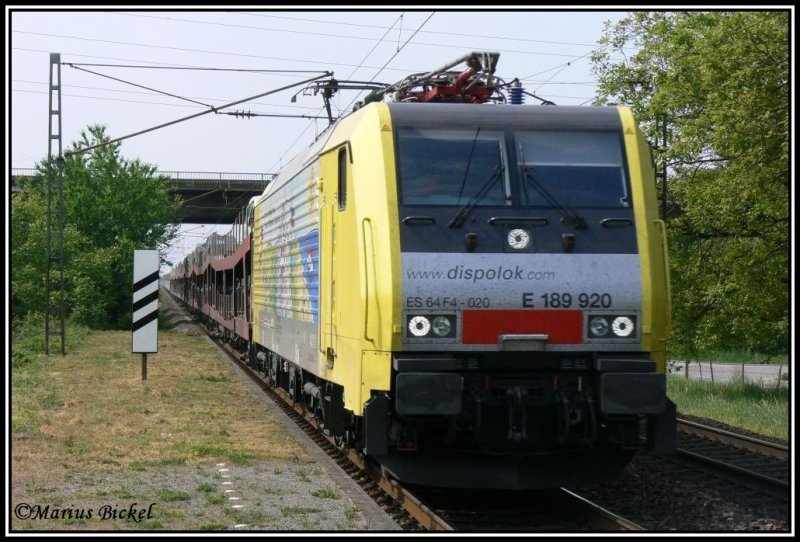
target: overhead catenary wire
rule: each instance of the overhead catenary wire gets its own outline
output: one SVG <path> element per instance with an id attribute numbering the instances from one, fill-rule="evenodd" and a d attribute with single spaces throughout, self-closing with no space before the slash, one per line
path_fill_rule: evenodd
<path id="1" fill-rule="evenodd" d="M 88 99 L 126 103 L 131 103 L 151 105 L 155 105 L 186 108 L 196 108 L 202 106 L 183 104 L 168 103 L 143 100 L 136 100 L 117 98 L 94 96 L 90 96 L 78 94 L 62 94 L 62 98 L 77 98 Z M 42 91 L 22 89 L 12 89 L 13 92 L 18 92 L 32 94 L 49 94 L 49 91 Z"/>
<path id="2" fill-rule="evenodd" d="M 109 60 L 131 62 L 138 62 L 144 64 L 162 65 L 166 67 L 184 68 L 197 70 L 201 70 L 205 69 L 214 70 L 214 68 L 207 68 L 183 64 L 164 62 L 157 62 L 141 59 L 124 58 L 68 52 L 61 52 L 62 56 L 69 57 L 91 58 Z M 303 59 L 297 59 L 251 55 L 242 55 L 235 53 L 230 53 L 233 56 L 242 56 L 251 57 L 268 60 L 276 60 L 282 62 L 312 63 L 319 65 L 319 61 Z M 296 72 L 299 73 L 313 73 L 320 70 L 283 70 L 255 69 L 255 73 L 263 75 L 269 75 L 273 70 L 282 73 Z M 12 47 L 11 50 L 16 51 L 47 54 L 51 54 L 49 50 L 35 49 L 16 47 Z M 183 51 L 216 54 L 224 56 L 230 54 L 228 53 L 187 49 L 180 49 Z M 326 62 L 326 65 L 353 67 L 353 64 L 330 62 Z M 160 47 L 123 42 L 119 42 L 118 44 L 149 47 Z M 402 71 L 411 73 L 415 70 L 408 69 L 399 69 L 389 68 L 395 71 Z M 247 70 L 232 69 L 236 71 L 245 71 Z"/>
<path id="3" fill-rule="evenodd" d="M 425 34 L 448 35 L 484 39 L 498 39 L 503 40 L 560 45 L 591 47 L 596 47 L 596 44 L 542 40 L 527 38 L 507 36 L 499 36 L 475 34 L 469 34 L 453 32 L 428 30 L 423 30 L 420 32 Z M 270 14 L 239 12 L 235 12 L 238 14 L 248 16 L 281 19 L 294 21 L 341 25 L 366 28 L 386 29 L 386 26 L 336 21 L 328 21 L 304 18 L 279 16 Z"/>
<path id="4" fill-rule="evenodd" d="M 84 41 L 141 47 L 192 52 L 251 58 L 256 58 L 320 64 L 319 61 L 296 59 L 290 59 L 260 55 L 188 48 L 160 45 L 93 38 L 61 34 L 48 33 L 20 30 L 12 30 L 12 33 L 43 36 Z M 498 52 L 531 55 L 565 57 L 570 58 L 576 55 L 565 53 L 554 53 L 538 51 L 526 51 L 495 48 Z M 454 48 L 461 49 L 471 49 L 471 46 L 444 44 L 430 44 L 421 42 L 414 45 Z M 358 36 L 346 36 L 353 39 L 367 39 L 374 42 L 377 38 L 365 38 Z M 334 65 L 332 61 L 325 64 Z"/>
<path id="5" fill-rule="evenodd" d="M 62 84 L 62 88 L 71 88 L 109 92 L 117 93 L 132 94 L 147 96 L 153 96 L 157 94 L 150 92 L 143 92 L 132 90 L 126 90 L 78 85 Z M 284 104 L 261 102 L 251 102 L 254 105 L 292 109 L 303 109 L 316 111 L 320 108 L 307 106 L 302 106 L 294 104 Z M 225 102 L 232 100 L 229 98 L 209 97 L 187 96 L 188 98 L 208 100 L 220 102 Z M 47 85 L 50 83 L 43 81 L 39 81 L 12 79 L 11 83 L 20 83 L 40 85 Z M 132 101 L 134 103 L 151 103 L 157 105 L 171 105 L 183 107 L 196 107 L 194 106 L 170 104 L 160 102 L 138 101 Z M 96 97 L 88 96 L 64 94 L 65 97 L 75 97 L 94 98 L 104 100 L 115 100 L 114 98 L 110 98 L 99 96 Z M 21 89 L 12 89 L 21 92 L 46 93 L 46 92 Z M 122 101 L 130 101 L 132 100 L 119 100 Z"/>
<path id="6" fill-rule="evenodd" d="M 404 13 L 402 13 L 399 18 L 399 23 L 400 23 L 398 32 L 397 43 L 397 50 L 399 53 L 400 45 L 400 41 L 402 33 L 402 25 Z"/>
<path id="7" fill-rule="evenodd" d="M 418 36 L 426 33 L 432 35 L 438 33 L 434 31 L 422 30 L 418 31 L 422 34 L 417 34 Z M 480 37 L 490 38 L 491 37 L 495 38 L 499 38 L 499 36 L 481 36 L 473 34 L 470 34 L 471 36 Z M 386 65 L 385 65 L 380 69 L 383 70 L 397 70 L 397 68 L 390 68 Z M 348 23 L 352 26 L 370 26 L 368 25 L 357 25 L 352 23 Z M 545 41 L 543 40 L 528 40 L 522 39 L 519 41 Z M 440 34 L 451 34 L 455 35 L 458 34 L 454 32 L 450 33 L 447 33 L 443 32 Z M 375 25 L 375 28 L 382 28 L 380 29 L 386 28 L 385 26 L 381 27 Z M 201 101 L 201 105 L 205 107 L 211 107 L 211 106 L 204 104 L 203 105 Z M 396 30 L 393 25 L 392 27 L 389 27 L 389 30 L 393 30 L 392 29 Z M 254 73 L 263 71 L 261 70 L 254 70 Z M 356 67 L 357 70 L 361 65 L 361 63 L 360 63 Z M 554 42 L 557 43 L 562 43 L 566 44 L 568 42 Z M 296 18 L 290 17 L 285 18 L 288 19 L 294 19 Z M 84 98 L 91 99 L 93 98 L 87 96 Z M 160 67 L 157 69 L 165 69 L 165 67 Z M 148 46 L 150 45 L 145 44 L 139 44 L 141 45 Z M 582 45 L 589 46 L 589 44 L 579 44 Z M 195 68 L 185 67 L 187 69 L 193 69 Z M 410 28 L 407 30 L 409 31 L 412 29 Z M 535 82 L 538 84 L 539 82 L 540 81 Z M 403 25 L 406 26 L 411 26 L 409 25 Z M 414 71 L 412 70 L 407 70 L 410 71 Z M 96 98 L 99 99 L 103 99 L 101 98 Z M 352 64 L 348 65 L 352 66 Z M 398 38 L 399 40 L 399 35 Z M 310 62 L 312 61 L 307 61 Z"/>
<path id="8" fill-rule="evenodd" d="M 354 82 L 349 80 L 358 70 L 372 53 L 389 33 L 396 23 L 402 20 L 402 13 L 392 24 L 392 25 L 384 34 L 380 39 L 370 50 L 353 70 L 347 78 L 348 82 Z M 300 135 L 304 134 L 309 129 L 311 125 L 310 123 L 301 133 Z M 316 108 L 317 113 L 321 113 L 324 108 L 324 106 L 320 108 Z M 308 118 L 316 119 L 327 118 L 325 117 L 314 116 Z M 341 109 L 337 108 L 339 113 L 341 113 Z M 292 144 L 297 141 L 298 137 Z M 283 154 L 285 155 L 288 150 Z"/>
<path id="9" fill-rule="evenodd" d="M 437 12 L 433 11 L 420 25 L 412 34 L 384 65 L 370 80 L 370 82 L 374 81 L 380 74 L 394 59 L 417 34 L 422 28 L 433 16 Z M 354 105 L 361 93 L 360 91 L 356 96 L 350 103 L 346 109 L 348 109 Z"/>
<path id="10" fill-rule="evenodd" d="M 234 112 L 221 112 L 218 114 L 230 115 L 230 116 L 246 118 L 259 117 L 269 117 L 292 118 L 317 119 L 323 119 L 328 117 L 297 114 L 284 114 L 262 113 L 254 113 L 250 111 L 240 111 L 238 110 Z"/>
<path id="11" fill-rule="evenodd" d="M 378 39 L 372 37 L 349 34 L 350 35 L 335 34 L 278 28 L 262 27 L 229 23 L 223 23 L 215 21 L 201 21 L 169 17 L 150 15 L 121 13 L 121 15 L 195 24 L 265 31 L 326 37 L 372 41 Z M 536 51 L 527 51 L 497 48 L 492 48 L 500 52 L 537 55 L 569 57 L 574 55 L 562 53 L 556 53 Z M 418 42 L 414 45 L 424 46 L 452 48 L 461 49 L 469 49 L 472 47 L 459 44 Z"/>
<path id="12" fill-rule="evenodd" d="M 276 57 L 238 53 L 229 53 L 223 52 L 161 46 L 145 45 L 127 42 L 114 42 L 115 44 L 168 49 L 176 49 L 183 52 L 197 52 L 205 54 L 213 54 L 223 56 L 234 56 L 239 57 L 254 58 L 262 60 L 273 60 L 281 62 L 303 63 L 308 64 L 321 65 L 320 61 L 296 58 Z M 160 62 L 152 62 L 147 60 L 90 55 L 78 53 L 62 52 L 63 56 L 90 58 L 135 62 L 159 64 L 190 67 L 183 64 L 176 64 Z M 48 54 L 49 56 L 50 51 L 17 47 L 13 47 L 12 50 Z M 356 66 L 355 64 L 327 61 L 323 64 L 327 66 L 335 66 L 352 67 Z M 421 69 L 395 68 L 385 68 L 388 70 L 409 73 L 418 73 Z M 373 69 L 377 69 L 377 66 L 363 66 L 364 68 Z M 89 41 L 99 41 L 90 39 L 73 37 L 72 39 L 83 39 Z"/>
<path id="13" fill-rule="evenodd" d="M 72 68 L 92 74 L 136 87 L 151 91 L 160 94 L 190 102 L 207 107 L 212 107 L 211 105 L 191 99 L 149 87 L 104 74 L 87 69 L 75 64 L 67 62 L 62 62 L 62 65 L 66 65 Z"/>
<path id="14" fill-rule="evenodd" d="M 262 93 L 246 98 L 232 102 L 181 118 L 130 134 L 109 141 L 70 152 L 64 153 L 65 157 L 82 154 L 96 148 L 112 144 L 127 139 L 195 118 L 206 114 L 230 107 L 298 86 L 310 83 L 316 80 L 332 76 L 331 72 L 326 72 L 319 76 L 311 78 Z"/>
<path id="15" fill-rule="evenodd" d="M 196 109 L 204 106 L 150 101 L 148 100 L 137 100 L 96 96 L 92 96 L 79 94 L 63 93 L 61 98 L 74 98 L 105 101 L 113 102 L 163 106 L 177 108 L 187 108 Z M 595 97 L 587 98 L 584 96 L 573 96 L 567 95 L 547 94 L 551 98 L 559 98 L 577 100 L 586 100 L 581 105 L 595 99 Z M 48 94 L 48 91 L 43 91 L 12 88 L 12 92 L 16 92 L 28 94 Z M 309 109 L 318 110 L 318 108 L 313 108 L 301 106 L 274 104 L 259 104 L 268 106 L 281 108 L 298 107 L 304 109 Z M 287 115 L 288 117 L 297 118 L 315 119 L 316 120 L 328 117 L 322 117 L 298 114 L 296 115 Z M 115 91 L 112 89 L 98 89 L 104 90 Z M 126 92 L 118 90 L 114 92 Z"/>
<path id="16" fill-rule="evenodd" d="M 74 67 L 79 66 L 110 67 L 132 68 L 153 69 L 176 70 L 213 71 L 256 73 L 318 73 L 320 70 L 295 70 L 273 69 L 254 69 L 232 68 L 201 67 L 185 66 L 180 66 L 158 65 L 152 66 L 91 63 L 69 63 L 65 62 L 61 64 L 68 64 Z"/>
<path id="17" fill-rule="evenodd" d="M 433 16 L 437 12 L 433 11 L 417 29 L 392 56 L 373 76 L 370 80 L 370 82 L 374 81 L 388 65 L 410 41 L 419 31 Z M 288 149 L 281 155 L 276 163 L 280 161 L 289 151 L 305 132 L 309 129 L 311 124 L 304 129 L 292 143 Z M 356 96 L 344 110 L 349 110 L 356 101 L 361 93 L 359 92 Z M 275 163 L 269 168 L 274 170 Z"/>
<path id="18" fill-rule="evenodd" d="M 364 63 L 386 37 L 398 22 L 401 22 L 403 17 L 404 11 L 392 24 L 359 63 L 350 73 L 346 79 L 349 81 L 362 66 Z M 305 133 L 312 125 L 308 125 L 301 133 L 301 135 Z M 337 105 L 337 114 L 341 115 L 342 110 Z M 326 108 L 327 104 L 317 110 L 320 112 Z M 288 151 L 288 149 L 280 158 L 281 160 Z M 299 137 L 295 139 L 292 145 L 299 139 Z M 398 52 L 400 47 L 398 42 Z M 350 108 L 348 106 L 345 110 Z"/>
<path id="19" fill-rule="evenodd" d="M 186 52 L 209 54 L 224 56 L 261 59 L 266 60 L 274 60 L 287 62 L 313 64 L 318 66 L 322 63 L 317 60 L 277 57 L 262 55 L 198 49 L 139 43 L 74 36 L 59 34 L 54 34 L 17 30 L 13 30 L 12 33 L 18 33 L 84 41 L 103 43 L 108 43 L 116 45 L 126 45 L 145 48 L 171 50 Z M 325 62 L 326 65 L 335 66 L 345 66 L 352 67 L 353 64 L 330 62 Z M 399 70 L 412 72 L 414 70 Z"/>
<path id="20" fill-rule="evenodd" d="M 562 71 L 564 67 L 570 66 L 574 63 L 585 58 L 589 55 L 595 51 L 590 51 L 590 52 L 580 56 L 574 57 L 570 61 L 563 63 L 557 65 L 535 73 L 529 75 L 524 77 L 518 78 L 522 81 L 529 81 L 531 77 L 544 74 L 550 72 L 554 70 Z M 549 78 L 542 83 L 543 84 L 551 81 L 555 74 Z"/>
<path id="21" fill-rule="evenodd" d="M 540 73 L 545 73 L 554 69 L 563 68 L 571 63 L 576 61 L 583 57 L 573 57 L 571 61 L 567 63 L 561 64 L 555 67 L 539 72 Z M 316 62 L 303 59 L 288 59 L 276 58 L 279 60 L 288 60 L 300 62 Z M 395 71 L 403 71 L 412 72 L 416 70 L 401 70 L 397 68 L 389 68 L 385 65 L 382 69 L 384 70 L 389 69 Z M 358 25 L 352 24 L 352 26 L 373 26 L 376 28 L 388 28 L 383 26 L 371 25 Z M 544 82 L 538 81 L 532 82 L 535 84 L 551 84 L 550 80 Z M 532 74 L 528 76 L 520 79 L 525 81 L 537 74 Z M 136 45 L 152 47 L 154 45 L 146 44 L 135 44 L 135 43 L 131 45 Z M 569 42 L 548 42 L 552 43 L 569 45 Z M 545 40 L 533 40 L 519 39 L 522 41 L 538 41 L 545 42 Z M 420 32 L 427 33 L 435 33 L 437 32 L 431 31 L 420 30 Z M 482 36 L 480 37 L 493 38 L 499 38 L 499 36 Z M 221 52 L 213 51 L 208 51 L 216 54 L 227 54 Z M 330 63 L 328 64 L 341 65 L 346 65 L 348 64 L 337 63 Z M 590 44 L 572 44 L 574 45 L 591 46 Z M 392 26 L 388 27 L 391 31 L 395 23 L 394 22 Z M 574 83 L 564 82 L 564 84 L 578 84 Z M 256 55 L 243 55 L 245 56 L 249 56 L 251 57 Z M 297 19 L 289 17 L 285 19 Z M 550 79 L 555 76 L 557 74 L 553 74 Z M 275 58 L 277 57 L 264 57 L 267 58 Z M 87 39 L 85 38 L 75 38 L 78 39 Z M 531 51 L 526 51 L 527 53 L 531 53 Z M 552 84 L 560 84 L 555 82 L 554 82 Z M 356 68 L 360 67 L 360 63 Z M 196 22 L 203 22 L 201 21 L 193 21 Z M 571 55 L 564 55 L 567 56 L 573 56 Z M 447 32 L 442 34 L 448 34 Z M 587 57 L 588 55 L 582 55 Z M 541 88 L 541 85 L 537 89 Z M 452 34 L 457 34 L 455 33 L 449 33 Z M 199 51 L 202 52 L 207 52 L 205 51 Z M 353 64 L 349 64 L 351 66 Z"/>
<path id="22" fill-rule="evenodd" d="M 305 133 L 309 130 L 312 125 L 310 122 L 298 135 L 292 142 L 283 154 L 270 166 L 269 170 L 274 170 L 275 166 L 281 162 L 285 155 L 289 152 Z M 393 22 L 391 27 L 385 32 L 381 39 L 375 44 L 351 73 L 349 77 L 351 78 L 387 35 L 400 18 L 399 18 Z M 324 108 L 318 108 L 317 112 L 321 112 Z M 352 101 L 350 105 L 352 105 Z M 349 107 L 345 109 L 349 109 Z"/>
<path id="23" fill-rule="evenodd" d="M 176 98 L 210 108 L 213 108 L 214 106 L 185 97 L 180 96 L 170 93 L 121 79 L 83 68 L 78 64 L 67 62 L 61 63 L 67 65 L 73 68 L 116 81 L 164 95 Z M 275 114 L 243 112 L 238 112 L 231 113 L 220 113 L 229 115 L 247 117 L 274 117 L 297 118 L 324 118 L 305 115 Z"/>
<path id="24" fill-rule="evenodd" d="M 160 64 L 166 67 L 185 68 L 195 70 L 214 70 L 218 68 L 207 68 L 173 63 L 157 62 L 141 59 L 111 57 L 70 52 L 62 52 L 63 56 L 133 62 L 156 64 Z M 296 58 L 274 57 L 189 49 L 179 49 L 183 51 L 205 53 L 221 55 L 242 56 L 284 62 L 307 63 L 319 65 L 320 61 Z M 378 66 L 365 66 L 346 63 L 325 61 L 326 66 L 361 67 L 368 69 L 378 69 Z M 568 63 L 560 63 L 552 67 L 518 79 L 529 82 L 531 77 L 543 74 L 559 68 Z M 394 68 L 388 66 L 383 68 L 384 71 L 392 71 L 410 74 L 425 71 L 425 69 Z M 313 70 L 287 70 L 283 72 L 279 70 L 255 69 L 253 73 L 267 75 L 274 71 L 279 73 L 304 72 L 313 72 Z M 35 53 L 50 54 L 48 50 L 14 47 L 10 50 Z M 123 42 L 116 42 L 121 44 L 148 47 L 163 47 Z M 594 84 L 590 82 L 569 83 L 563 82 L 559 84 Z M 574 57 L 568 62 L 574 62 L 583 57 Z M 235 71 L 245 71 L 247 70 L 231 69 Z M 225 68 L 219 68 L 221 72 Z"/>
<path id="25" fill-rule="evenodd" d="M 568 67 L 572 65 L 570 61 L 563 66 L 558 71 L 554 72 L 551 78 L 553 77 Z M 537 86 L 535 90 L 533 91 L 536 92 L 540 90 L 549 80 L 548 78 L 548 81 L 543 82 Z"/>
<path id="26" fill-rule="evenodd" d="M 361 61 L 353 70 L 348 77 L 349 79 L 361 68 L 363 64 L 375 50 L 378 46 L 386 37 L 398 22 L 402 22 L 402 20 L 404 13 L 401 13 L 397 20 L 395 20 L 380 39 L 370 50 Z M 398 43 L 397 53 L 401 48 L 398 41 Z M 351 106 L 353 102 L 351 100 L 350 106 L 346 107 L 345 110 Z M 376 74 L 372 80 L 378 76 Z M 398 35 L 398 39 L 399 41 L 399 33 Z M 356 96 L 360 95 L 360 93 Z"/>

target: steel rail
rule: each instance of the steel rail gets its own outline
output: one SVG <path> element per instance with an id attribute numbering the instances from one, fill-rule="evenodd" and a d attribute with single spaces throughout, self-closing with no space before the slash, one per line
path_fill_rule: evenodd
<path id="1" fill-rule="evenodd" d="M 788 461 L 789 457 L 789 452 L 788 447 L 778 444 L 716 428 L 684 419 L 677 419 L 678 427 L 680 431 L 692 434 L 731 445 L 751 451 L 777 458 L 784 461 Z"/>

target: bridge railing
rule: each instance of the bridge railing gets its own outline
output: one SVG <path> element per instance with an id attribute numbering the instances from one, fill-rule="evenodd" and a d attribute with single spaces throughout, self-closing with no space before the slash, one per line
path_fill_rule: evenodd
<path id="1" fill-rule="evenodd" d="M 224 180 L 218 179 L 214 180 L 194 179 L 171 179 L 170 184 L 175 188 L 183 190 L 204 190 L 202 191 L 217 189 L 233 191 L 262 191 L 267 185 L 268 181 L 258 181 Z"/>
<path id="2" fill-rule="evenodd" d="M 223 181 L 227 180 L 240 181 L 253 181 L 266 182 L 272 180 L 276 174 L 268 173 L 238 172 L 211 172 L 183 171 L 159 170 L 155 172 L 160 175 L 165 175 L 174 180 L 218 180 Z"/>
<path id="3" fill-rule="evenodd" d="M 180 189 L 187 189 L 206 190 L 217 189 L 247 191 L 264 189 L 269 181 L 274 178 L 276 174 L 249 172 L 214 172 L 157 170 L 156 174 L 166 176 Z M 12 168 L 12 179 L 18 177 L 34 177 L 37 173 L 37 168 Z"/>
<path id="4" fill-rule="evenodd" d="M 272 180 L 277 175 L 272 173 L 240 172 L 213 172 L 191 171 L 157 170 L 155 174 L 168 176 L 173 180 L 208 180 L 231 181 L 246 181 L 267 182 Z M 37 168 L 12 168 L 12 177 L 31 177 L 37 174 Z"/>

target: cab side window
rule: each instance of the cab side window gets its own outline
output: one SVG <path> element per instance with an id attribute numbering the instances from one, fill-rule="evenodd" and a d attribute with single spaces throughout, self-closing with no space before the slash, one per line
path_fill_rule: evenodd
<path id="1" fill-rule="evenodd" d="M 347 198 L 347 149 L 343 146 L 338 153 L 338 207 L 340 211 L 345 210 Z"/>

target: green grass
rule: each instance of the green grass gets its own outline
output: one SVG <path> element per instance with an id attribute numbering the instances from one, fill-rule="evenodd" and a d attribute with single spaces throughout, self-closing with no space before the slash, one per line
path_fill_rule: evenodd
<path id="1" fill-rule="evenodd" d="M 256 528 L 269 525 L 271 519 L 270 515 L 263 511 L 258 509 L 240 510 L 236 510 L 226 509 L 226 513 L 234 517 L 232 518 L 236 524 L 245 524 Z"/>
<path id="2" fill-rule="evenodd" d="M 685 360 L 706 362 L 760 364 L 786 365 L 788 362 L 788 353 L 772 355 L 749 351 L 744 349 L 730 349 L 717 351 L 685 352 L 675 351 L 669 353 L 669 358 L 677 360 Z"/>
<path id="3" fill-rule="evenodd" d="M 208 470 L 217 461 L 235 464 L 305 457 L 301 446 L 278 431 L 277 421 L 266 419 L 259 399 L 243 397 L 238 379 L 227 373 L 229 366 L 201 340 L 166 330 L 159 333 L 160 353 L 154 357 L 147 382 L 140 382 L 139 359 L 130 354 L 130 331 L 101 331 L 90 334 L 81 348 L 68 349 L 66 356 L 44 356 L 29 347 L 30 356 L 15 360 L 11 369 L 14 502 L 43 503 L 53 508 L 95 509 L 107 502 L 121 508 L 136 501 L 141 505 L 157 501 L 156 516 L 139 522 L 127 518 L 102 523 L 96 516 L 91 519 L 22 520 L 14 526 L 22 530 L 83 530 L 108 529 L 121 531 L 227 529 L 234 523 L 227 516 L 230 509 Z M 197 471 L 186 475 L 194 482 L 189 487 L 153 486 L 151 480 L 174 475 L 179 480 L 191 470 Z M 39 340 L 37 330 L 15 344 L 15 350 Z M 20 329 L 15 338 L 25 337 Z"/>
<path id="4" fill-rule="evenodd" d="M 668 375 L 668 396 L 676 404 L 679 413 L 711 419 L 763 435 L 788 440 L 789 393 L 787 388 L 778 389 L 740 381 L 721 384 L 686 379 L 680 376 Z"/>
<path id="5" fill-rule="evenodd" d="M 241 466 L 274 458 L 301 463 L 309 460 L 299 444 L 281 428 L 276 419 L 266 417 L 256 396 L 241 395 L 241 383 L 232 376 L 231 369 L 210 344 L 195 337 L 164 329 L 159 335 L 160 352 L 154 358 L 147 382 L 140 381 L 140 359 L 130 354 L 130 331 L 99 331 L 87 336 L 82 347 L 68 350 L 66 356 L 45 356 L 35 350 L 41 342 L 38 320 L 15 323 L 14 351 L 27 352 L 12 364 L 12 414 L 11 425 L 16 457 L 15 472 L 49 482 L 75 471 L 106 471 L 111 464 L 119 470 L 134 471 L 219 461 Z M 71 335 L 77 341 L 79 332 Z"/>
<path id="6" fill-rule="evenodd" d="M 208 523 L 199 526 L 199 531 L 218 531 L 227 530 L 227 526 L 223 524 L 219 523 Z"/>
<path id="7" fill-rule="evenodd" d="M 303 468 L 299 468 L 297 472 L 298 479 L 302 482 L 311 482 L 311 480 L 308 475 L 308 472 Z"/>
<path id="8" fill-rule="evenodd" d="M 338 499 L 339 495 L 337 491 L 333 488 L 329 487 L 325 487 L 311 492 L 312 495 L 319 498 Z"/>
<path id="9" fill-rule="evenodd" d="M 188 500 L 191 498 L 190 495 L 185 492 L 168 489 L 162 489 L 158 494 L 159 499 L 164 502 L 181 501 Z"/>
<path id="10" fill-rule="evenodd" d="M 224 495 L 213 493 L 206 494 L 206 499 L 209 504 L 216 505 L 222 504 L 226 501 Z"/>
<path id="11" fill-rule="evenodd" d="M 136 497 L 129 489 L 122 487 L 124 488 L 117 489 L 112 492 L 115 497 L 122 499 L 132 499 Z"/>
<path id="12" fill-rule="evenodd" d="M 224 375 L 200 375 L 199 378 L 206 381 L 211 382 L 229 382 L 231 379 Z"/>
<path id="13" fill-rule="evenodd" d="M 201 457 L 219 457 L 224 456 L 226 452 L 226 448 L 222 443 L 208 442 L 201 442 L 189 447 L 188 451 L 192 456 Z"/>
<path id="14" fill-rule="evenodd" d="M 131 524 L 140 530 L 145 531 L 162 530 L 165 528 L 163 523 L 157 519 L 146 519 L 139 522 L 131 522 Z"/>
<path id="15" fill-rule="evenodd" d="M 355 504 L 351 504 L 346 508 L 344 513 L 347 520 L 352 521 L 357 517 L 360 511 L 360 507 Z"/>
<path id="16" fill-rule="evenodd" d="M 281 512 L 284 517 L 288 517 L 320 512 L 323 509 L 313 507 L 291 506 L 281 507 Z"/>
<path id="17" fill-rule="evenodd" d="M 255 454 L 246 451 L 240 450 L 229 450 L 227 453 L 227 457 L 229 462 L 234 465 L 246 465 L 252 462 L 256 458 Z"/>

